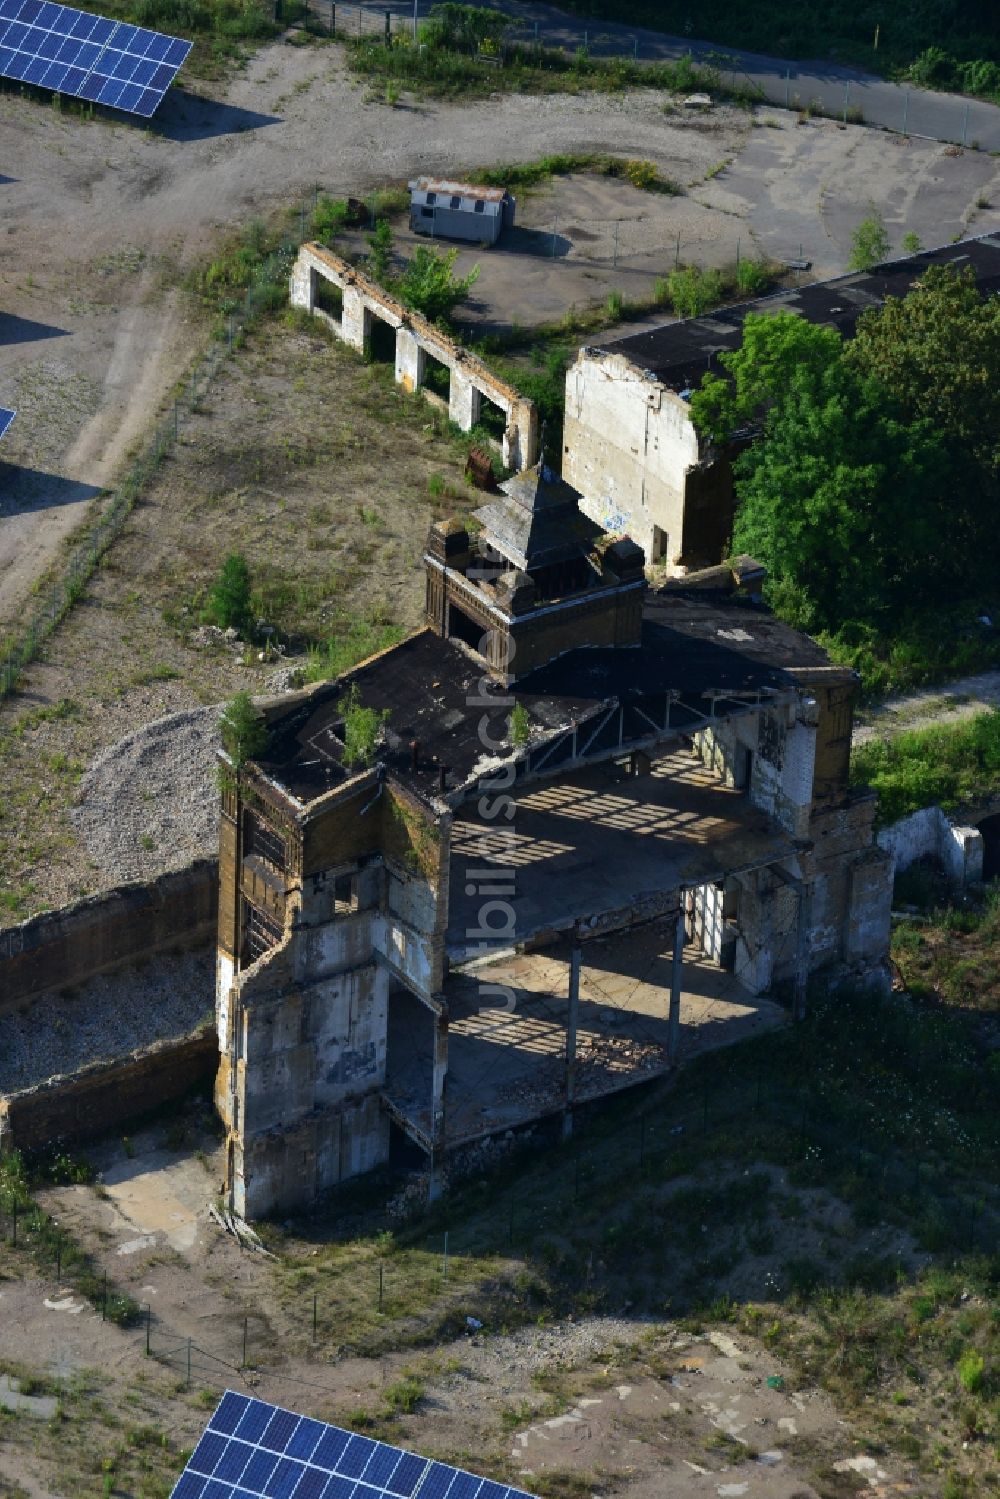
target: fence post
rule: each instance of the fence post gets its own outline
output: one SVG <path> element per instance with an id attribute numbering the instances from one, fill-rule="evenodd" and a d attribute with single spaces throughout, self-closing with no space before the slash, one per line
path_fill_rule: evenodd
<path id="1" fill-rule="evenodd" d="M 61 1235 L 58 1235 L 56 1243 L 56 1275 L 57 1289 L 61 1279 L 61 1264 L 62 1244 Z"/>
<path id="2" fill-rule="evenodd" d="M 902 128 L 902 132 L 905 136 L 907 133 L 908 106 L 909 104 L 909 90 L 904 91 L 904 107 Z"/>
<path id="3" fill-rule="evenodd" d="M 314 1292 L 313 1301 L 312 1330 L 312 1334 L 313 1342 L 315 1343 L 317 1336 L 318 1293 Z"/>
<path id="4" fill-rule="evenodd" d="M 242 1368 L 246 1368 L 247 1364 L 248 1321 L 248 1317 L 245 1316 L 243 1320 L 242 1364 Z"/>
<path id="5" fill-rule="evenodd" d="M 785 108 L 788 109 L 790 104 L 790 68 L 786 69 L 785 86 Z"/>
<path id="6" fill-rule="evenodd" d="M 192 1340 L 189 1336 L 187 1340 L 187 1355 L 186 1378 L 187 1389 L 190 1389 L 191 1379 L 191 1362 Z"/>
<path id="7" fill-rule="evenodd" d="M 335 37 L 336 33 L 336 0 L 331 0 L 330 11 L 330 33 L 331 37 Z"/>
<path id="8" fill-rule="evenodd" d="M 103 1280 L 102 1303 L 102 1322 L 106 1320 L 108 1287 L 108 1279 L 107 1272 L 104 1272 Z"/>
<path id="9" fill-rule="evenodd" d="M 384 1285 L 384 1263 L 380 1260 L 379 1267 L 379 1280 L 378 1303 L 378 1310 L 381 1315 L 383 1309 Z"/>
<path id="10" fill-rule="evenodd" d="M 151 1304 L 147 1304 L 146 1311 L 146 1343 L 145 1352 L 148 1357 L 151 1352 Z"/>
<path id="11" fill-rule="evenodd" d="M 448 1278 L 448 1262 L 449 1234 L 447 1229 L 444 1234 L 443 1263 L 443 1278 L 446 1282 Z"/>

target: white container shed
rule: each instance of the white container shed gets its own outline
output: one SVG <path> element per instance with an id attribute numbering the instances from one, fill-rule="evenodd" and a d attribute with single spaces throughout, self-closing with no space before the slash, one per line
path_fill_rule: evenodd
<path id="1" fill-rule="evenodd" d="M 412 231 L 433 237 L 494 244 L 505 229 L 514 226 L 515 200 L 505 189 L 483 187 L 429 177 L 422 177 L 408 184 L 411 195 L 410 223 Z"/>

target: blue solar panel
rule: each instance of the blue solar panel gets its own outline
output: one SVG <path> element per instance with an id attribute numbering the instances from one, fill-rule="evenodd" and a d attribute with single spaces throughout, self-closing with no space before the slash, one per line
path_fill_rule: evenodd
<path id="1" fill-rule="evenodd" d="M 44 0 L 0 0 L 0 75 L 121 109 L 148 118 L 153 114 L 191 48 L 191 42 Z"/>
<path id="2" fill-rule="evenodd" d="M 0 407 L 0 438 L 2 438 L 6 433 L 16 414 L 16 410 Z"/>
<path id="3" fill-rule="evenodd" d="M 533 1499 L 528 1493 L 344 1430 L 231 1391 L 225 1393 L 172 1493 L 172 1499 Z M 12 1 L 0 0 L 0 7 Z"/>

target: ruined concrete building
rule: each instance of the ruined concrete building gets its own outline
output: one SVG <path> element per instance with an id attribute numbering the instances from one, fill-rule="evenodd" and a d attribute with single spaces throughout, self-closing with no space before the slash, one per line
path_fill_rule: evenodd
<path id="1" fill-rule="evenodd" d="M 387 1160 L 395 1131 L 426 1153 L 435 1191 L 448 1153 L 539 1118 L 561 1116 L 567 1131 L 580 1104 L 666 1072 L 693 1045 L 781 1020 L 775 999 L 802 1007 L 809 975 L 866 983 L 884 981 L 889 917 L 888 857 L 872 842 L 874 796 L 848 787 L 848 759 L 857 679 L 758 603 L 762 571 L 749 559 L 652 590 L 636 543 L 609 535 L 579 511 L 572 489 L 534 469 L 509 482 L 476 513 L 477 531 L 453 521 L 433 526 L 426 554 L 426 627 L 343 677 L 268 706 L 269 749 L 230 774 L 222 802 L 217 1014 L 221 1058 L 216 1099 L 228 1133 L 228 1196 L 234 1210 L 251 1216 L 308 1205 L 320 1191 Z"/>
<path id="2" fill-rule="evenodd" d="M 314 242 L 302 245 L 290 278 L 290 304 L 318 318 L 353 349 L 370 357 L 386 357 L 394 363 L 396 381 L 410 392 L 422 391 L 427 399 L 440 405 L 464 432 L 492 417 L 500 439 L 503 462 L 506 469 L 520 470 L 533 464 L 538 457 L 539 427 L 537 407 L 442 330 L 397 300 L 344 259 Z"/>
<path id="3" fill-rule="evenodd" d="M 581 508 L 606 530 L 627 533 L 641 546 L 648 562 L 665 561 L 671 569 L 699 568 L 720 562 L 731 534 L 733 514 L 732 459 L 739 446 L 723 451 L 699 437 L 691 421 L 687 398 L 708 370 L 723 374 L 717 355 L 740 346 L 743 322 L 748 313 L 791 312 L 852 337 L 859 314 L 892 296 L 903 297 L 931 264 L 970 266 L 984 295 L 1000 290 L 1000 237 L 984 236 L 894 261 L 870 273 L 858 273 L 769 296 L 581 350 L 567 374 L 562 474 L 581 493 Z"/>

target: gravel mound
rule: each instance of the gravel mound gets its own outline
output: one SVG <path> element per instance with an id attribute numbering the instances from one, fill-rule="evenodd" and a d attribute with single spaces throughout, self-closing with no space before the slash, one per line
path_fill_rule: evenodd
<path id="1" fill-rule="evenodd" d="M 70 1075 L 88 1064 L 122 1058 L 159 1040 L 181 1039 L 212 1018 L 214 1003 L 215 951 L 214 947 L 175 955 L 161 954 L 147 964 L 122 969 L 114 973 L 95 976 L 79 986 L 42 996 L 22 1012 L 0 1016 L 0 1093 L 16 1091 L 33 1086 L 57 1074 Z"/>
<path id="2" fill-rule="evenodd" d="M 100 754 L 81 780 L 80 800 L 71 815 L 90 856 L 113 883 L 146 879 L 218 853 L 219 798 L 215 778 L 215 755 L 219 746 L 218 723 L 222 704 L 168 715 L 133 732 Z"/>

